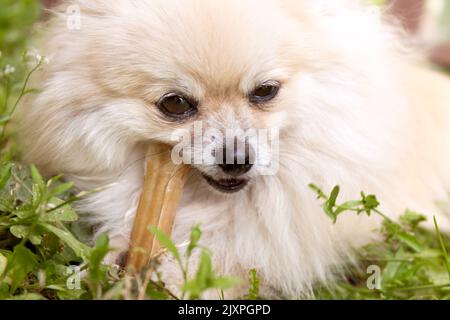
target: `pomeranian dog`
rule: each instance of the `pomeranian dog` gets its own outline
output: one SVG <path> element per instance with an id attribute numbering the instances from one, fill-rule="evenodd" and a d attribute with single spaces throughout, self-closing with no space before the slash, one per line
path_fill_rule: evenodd
<path id="1" fill-rule="evenodd" d="M 40 73 L 35 84 L 42 91 L 24 106 L 21 119 L 24 160 L 37 165 L 45 175 L 63 174 L 81 190 L 109 187 L 79 202 L 78 208 L 89 222 L 97 226 L 97 234 L 107 232 L 118 251 L 126 251 L 143 181 L 146 146 L 156 142 L 175 146 L 172 133 L 181 129 L 192 132 L 196 123 L 223 132 L 229 129 L 270 129 L 278 132 L 279 148 L 262 147 L 256 158 L 277 159 L 278 167 L 272 174 L 266 174 L 258 161 L 227 164 L 194 164 L 195 170 L 185 188 L 175 223 L 173 240 L 182 246 L 188 238 L 193 225 L 200 224 L 203 232 L 202 242 L 214 253 L 215 268 L 221 273 L 245 278 L 249 269 L 256 269 L 262 280 L 265 297 L 299 298 L 311 295 L 313 286 L 320 281 L 330 282 L 352 258 L 354 249 L 376 239 L 379 218 L 351 215 L 342 216 L 336 225 L 323 213 L 315 194 L 307 187 L 311 182 L 326 190 L 340 184 L 342 192 L 340 201 L 358 199 L 361 190 L 378 196 L 382 210 L 395 219 L 407 208 L 438 217 L 441 228 L 448 229 L 449 222 L 444 210 L 450 188 L 450 81 L 426 68 L 404 48 L 397 29 L 384 22 L 381 13 L 356 1 L 298 0 L 73 0 L 63 2 L 47 25 L 41 49 L 50 62 Z M 167 285 L 178 285 L 181 279 L 169 257 L 161 265 Z M 66 11 L 69 6 L 79 11 L 79 26 L 71 29 Z M 230 148 L 227 142 L 204 139 L 201 147 Z M 245 142 L 245 149 L 258 149 L 258 141 Z M 229 294 L 236 298 L 246 289 L 243 285 Z"/>

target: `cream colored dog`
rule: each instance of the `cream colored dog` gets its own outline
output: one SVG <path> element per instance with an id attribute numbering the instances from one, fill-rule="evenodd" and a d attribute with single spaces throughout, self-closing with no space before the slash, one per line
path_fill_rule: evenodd
<path id="1" fill-rule="evenodd" d="M 98 232 L 107 232 L 119 249 L 126 250 L 142 184 L 145 150 L 151 142 L 173 143 L 170 136 L 177 129 L 192 130 L 194 122 L 199 121 L 207 128 L 273 129 L 279 131 L 279 168 L 275 175 L 262 175 L 257 164 L 233 167 L 217 165 L 198 165 L 185 190 L 177 218 L 173 238 L 180 245 L 186 240 L 193 225 L 200 223 L 204 232 L 203 243 L 214 252 L 215 267 L 224 274 L 245 277 L 248 269 L 256 268 L 264 281 L 265 295 L 295 298 L 307 296 L 316 282 L 330 280 L 352 256 L 352 250 L 374 239 L 378 219 L 344 215 L 334 227 L 307 185 L 312 182 L 327 190 L 338 184 L 343 191 L 342 200 L 358 198 L 361 190 L 377 195 L 384 210 L 395 218 L 407 208 L 433 215 L 441 213 L 438 203 L 446 201 L 450 184 L 450 82 L 443 77 L 418 67 L 404 51 L 395 30 L 383 23 L 379 13 L 350 1 L 268 0 L 79 0 L 64 2 L 48 25 L 42 50 L 50 60 L 35 85 L 43 91 L 23 108 L 23 148 L 25 161 L 36 164 L 48 175 L 62 173 L 84 191 L 114 183 L 111 187 L 82 201 L 78 206 L 90 222 L 99 225 Z M 68 28 L 65 10 L 70 4 L 80 9 L 80 28 Z M 168 284 L 177 284 L 179 279 L 169 260 L 163 266 Z M 448 228 L 449 222 L 443 213 L 438 218 L 442 228 Z"/>

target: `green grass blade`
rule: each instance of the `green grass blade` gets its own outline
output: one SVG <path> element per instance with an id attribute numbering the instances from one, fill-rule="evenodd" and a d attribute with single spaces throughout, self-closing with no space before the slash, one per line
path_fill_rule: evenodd
<path id="1" fill-rule="evenodd" d="M 441 233 L 438 225 L 436 217 L 433 217 L 435 227 L 436 231 L 439 241 L 443 254 L 445 260 L 445 264 L 450 280 L 450 265 L 447 248 L 446 247 Z"/>

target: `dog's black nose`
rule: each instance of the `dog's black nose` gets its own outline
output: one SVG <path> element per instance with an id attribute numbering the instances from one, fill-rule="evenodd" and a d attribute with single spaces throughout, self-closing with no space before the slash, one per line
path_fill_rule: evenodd
<path id="1" fill-rule="evenodd" d="M 247 173 L 252 169 L 253 165 L 253 156 L 252 151 L 249 145 L 245 143 L 245 148 L 237 148 L 236 145 L 232 148 L 228 148 L 224 147 L 221 155 L 217 155 L 217 161 L 222 170 L 227 174 L 236 177 L 243 175 Z"/>

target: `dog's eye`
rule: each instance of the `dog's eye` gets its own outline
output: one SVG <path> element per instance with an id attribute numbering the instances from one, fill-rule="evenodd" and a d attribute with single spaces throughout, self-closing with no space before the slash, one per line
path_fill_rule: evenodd
<path id="1" fill-rule="evenodd" d="M 177 119 L 185 119 L 190 117 L 198 111 L 196 103 L 195 103 L 188 99 L 178 94 L 171 93 L 164 96 L 157 104 L 158 108 L 165 114 L 170 117 Z"/>
<path id="2" fill-rule="evenodd" d="M 250 101 L 253 103 L 263 103 L 268 102 L 272 100 L 278 95 L 280 88 L 280 84 L 277 82 L 266 82 L 261 85 L 254 90 L 250 95 Z"/>

